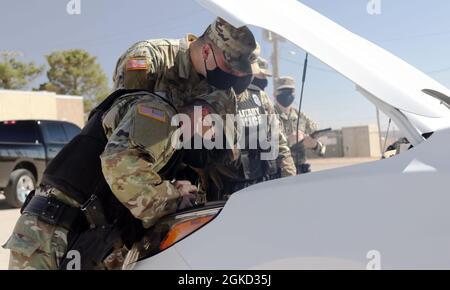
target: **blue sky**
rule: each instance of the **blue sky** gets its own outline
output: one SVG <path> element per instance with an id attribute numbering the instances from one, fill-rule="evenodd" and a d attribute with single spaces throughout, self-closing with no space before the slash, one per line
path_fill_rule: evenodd
<path id="1" fill-rule="evenodd" d="M 130 45 L 139 40 L 155 38 L 181 38 L 187 31 L 199 35 L 215 17 L 192 0 L 130 0 L 126 1 L 110 0 L 81 0 L 81 15 L 68 15 L 65 8 L 69 0 L 1 0 L 0 5 L 0 51 L 19 51 L 23 53 L 23 60 L 32 60 L 40 64 L 46 63 L 43 56 L 54 51 L 81 47 L 97 57 L 102 67 L 110 79 L 117 59 Z M 369 0 L 302 0 L 301 2 L 311 7 L 350 30 L 380 45 L 428 74 L 450 88 L 450 18 L 447 13 L 450 9 L 450 0 L 381 0 L 381 15 L 371 15 L 367 13 L 366 6 Z M 337 127 L 375 123 L 375 108 L 355 91 L 353 84 L 317 60 L 312 59 L 306 86 L 303 109 L 323 127 Z M 281 74 L 294 76 L 299 79 L 304 56 L 304 52 L 288 43 L 282 43 L 281 48 Z M 262 34 L 260 29 L 252 27 L 253 32 L 262 45 L 263 55 L 268 58 L 271 52 L 269 43 L 262 40 Z M 45 81 L 45 76 L 34 84 Z"/>

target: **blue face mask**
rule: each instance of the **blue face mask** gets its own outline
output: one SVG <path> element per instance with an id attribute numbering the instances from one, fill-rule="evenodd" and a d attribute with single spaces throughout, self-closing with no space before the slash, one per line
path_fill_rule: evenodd
<path id="1" fill-rule="evenodd" d="M 233 88 L 236 94 L 239 94 L 245 91 L 250 84 L 252 80 L 252 75 L 248 75 L 241 77 L 236 76 L 232 74 L 226 72 L 219 68 L 215 56 L 212 46 L 211 49 L 216 66 L 213 70 L 208 70 L 206 64 L 206 58 L 204 62 L 206 73 L 206 79 L 209 84 L 220 90 L 227 90 Z"/>

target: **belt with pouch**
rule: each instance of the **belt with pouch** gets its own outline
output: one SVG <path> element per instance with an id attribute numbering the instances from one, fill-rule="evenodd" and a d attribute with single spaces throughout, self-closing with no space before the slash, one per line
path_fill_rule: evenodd
<path id="1" fill-rule="evenodd" d="M 87 222 L 85 217 L 80 208 L 70 206 L 53 196 L 37 196 L 33 190 L 28 196 L 22 207 L 20 212 L 29 214 L 38 217 L 38 219 L 48 224 L 60 226 L 65 228 L 68 230 L 80 230 L 87 227 Z"/>

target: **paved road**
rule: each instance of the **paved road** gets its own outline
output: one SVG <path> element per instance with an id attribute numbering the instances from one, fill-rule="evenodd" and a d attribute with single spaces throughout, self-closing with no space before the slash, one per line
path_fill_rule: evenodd
<path id="1" fill-rule="evenodd" d="M 316 159 L 311 159 L 307 161 L 311 164 L 311 168 L 313 172 L 331 169 L 353 165 L 361 163 L 364 163 L 371 162 L 379 160 L 379 158 L 325 158 L 320 158 Z"/>
<path id="2" fill-rule="evenodd" d="M 16 221 L 19 216 L 19 209 L 11 209 L 6 203 L 2 195 L 0 198 L 0 245 L 3 245 L 9 237 L 9 236 L 13 229 Z M 0 247 L 0 270 L 7 269 L 8 265 L 9 257 L 9 251 L 5 250 Z"/>
<path id="3" fill-rule="evenodd" d="M 19 216 L 19 209 L 10 209 L 1 195 L 0 197 L 0 245 L 4 244 L 12 231 L 16 221 Z M 319 171 L 361 163 L 368 162 L 376 160 L 377 159 L 363 158 L 334 158 L 332 159 L 313 159 L 309 161 L 311 164 L 313 171 Z M 0 247 L 0 270 L 7 269 L 8 265 L 9 257 L 9 251 L 5 250 Z"/>

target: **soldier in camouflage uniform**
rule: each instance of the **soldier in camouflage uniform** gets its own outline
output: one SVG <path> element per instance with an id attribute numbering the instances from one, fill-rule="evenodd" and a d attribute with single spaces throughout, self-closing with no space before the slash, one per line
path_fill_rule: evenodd
<path id="1" fill-rule="evenodd" d="M 298 111 L 291 106 L 295 98 L 295 80 L 291 77 L 280 77 L 276 82 L 275 101 L 276 99 L 275 109 L 278 114 L 282 124 L 284 132 L 288 140 L 288 141 L 294 161 L 297 166 L 297 174 L 305 173 L 310 171 L 309 166 L 306 162 L 306 154 L 305 149 L 311 149 L 320 155 L 324 155 L 325 147 L 322 143 L 308 136 L 318 129 L 316 123 L 309 118 L 302 112 L 300 120 L 298 136 L 298 142 L 296 142 L 297 134 L 297 129 Z"/>
<path id="2" fill-rule="evenodd" d="M 278 117 L 273 104 L 267 95 L 264 90 L 267 85 L 267 77 L 271 76 L 268 67 L 267 61 L 261 57 L 259 57 L 253 68 L 254 74 L 254 78 L 252 83 L 245 92 L 237 96 L 237 109 L 244 126 L 244 131 L 241 136 L 245 137 L 247 142 L 245 146 L 239 150 L 236 160 L 221 163 L 213 162 L 207 165 L 206 171 L 207 179 L 206 183 L 210 188 L 206 190 L 208 193 L 208 200 L 223 199 L 235 192 L 250 185 L 277 177 L 284 177 L 296 175 L 296 168 L 290 152 L 286 137 L 280 127 Z M 278 143 L 273 145 L 278 146 L 278 157 L 272 160 L 261 160 L 262 147 L 254 148 L 249 148 L 250 138 L 257 138 L 250 133 L 252 126 L 261 126 L 261 119 L 267 117 L 268 124 L 275 124 L 278 133 Z M 254 53 L 259 56 L 259 44 L 257 49 Z"/>
<path id="3" fill-rule="evenodd" d="M 102 172 L 111 191 L 124 207 L 128 209 L 135 218 L 141 221 L 144 228 L 149 228 L 161 217 L 194 204 L 197 187 L 185 180 L 173 181 L 162 175 L 161 171 L 173 158 L 177 151 L 173 139 L 177 126 L 171 126 L 171 119 L 176 113 L 173 107 L 148 93 L 140 92 L 121 97 L 115 101 L 113 106 L 105 113 L 102 119 L 102 126 L 108 141 L 104 150 L 100 156 Z M 9 269 L 58 269 L 67 249 L 69 237 L 69 229 L 62 226 L 49 224 L 41 220 L 35 215 L 25 211 L 19 219 L 12 235 L 4 247 L 11 250 Z M 53 197 L 74 208 L 80 208 L 81 204 L 65 193 L 49 185 L 42 185 L 37 188 L 35 195 L 45 197 Z M 118 242 L 111 254 L 106 257 L 102 264 L 97 264 L 96 269 L 117 269 L 121 266 L 127 252 L 122 243 Z M 198 100 L 204 102 L 214 113 L 225 108 L 217 106 L 219 100 L 229 98 L 224 91 L 216 91 L 208 95 L 199 96 Z M 182 111 L 190 110 L 190 105 Z"/>
<path id="4" fill-rule="evenodd" d="M 179 107 L 186 103 L 190 103 L 195 96 L 208 93 L 215 89 L 225 90 L 233 88 L 237 94 L 245 90 L 251 81 L 252 71 L 251 63 L 257 61 L 252 53 L 256 47 L 255 39 L 247 27 L 235 28 L 221 18 L 217 18 L 207 29 L 203 35 L 198 38 L 190 33 L 184 39 L 157 39 L 138 42 L 128 49 L 118 60 L 113 77 L 114 89 L 124 88 L 129 89 L 145 89 L 162 95 L 168 99 L 175 107 Z"/>
<path id="5" fill-rule="evenodd" d="M 11 250 L 9 265 L 9 269 L 17 270 L 18 269 L 30 270 L 43 269 L 58 269 L 60 261 L 66 253 L 68 242 L 68 229 L 60 226 L 49 224 L 40 220 L 36 215 L 23 214 L 18 220 L 11 236 L 3 247 Z M 68 197 L 58 190 L 49 186 L 41 186 L 36 189 L 36 195 L 42 196 L 53 195 L 73 206 L 80 205 Z"/>
<path id="6" fill-rule="evenodd" d="M 107 140 L 106 146 L 100 156 L 102 177 L 116 200 L 129 211 L 133 218 L 141 221 L 143 227 L 150 227 L 161 217 L 176 210 L 178 206 L 183 206 L 186 196 L 190 199 L 197 188 L 187 181 L 171 182 L 167 179 L 163 179 L 159 173 L 174 153 L 174 149 L 169 143 L 173 131 L 170 126 L 170 121 L 174 108 L 180 108 L 197 100 L 204 100 L 221 115 L 236 112 L 236 99 L 234 91 L 242 91 L 250 84 L 251 76 L 252 51 L 256 48 L 255 39 L 247 27 L 235 28 L 219 17 L 199 39 L 189 35 L 185 40 L 153 40 L 137 43 L 119 59 L 114 76 L 115 89 L 145 89 L 156 93 L 167 101 L 156 100 L 154 96 L 141 93 L 129 94 L 117 100 L 101 117 L 101 124 Z M 24 212 L 18 221 L 12 235 L 4 247 L 11 250 L 10 269 L 59 269 L 61 259 L 67 251 L 69 228 L 56 224 L 45 223 L 38 213 L 28 213 L 25 206 Z M 31 204 L 40 197 L 52 198 L 51 202 L 59 207 L 67 207 L 79 210 L 81 204 L 73 196 L 53 185 L 46 184 L 44 175 L 43 183 L 28 202 Z M 98 268 L 117 268 L 123 260 L 123 244 L 119 241 L 112 252 Z M 89 177 L 89 173 L 80 170 L 69 172 L 54 160 L 53 165 L 65 174 Z M 214 89 L 235 89 L 225 93 Z M 47 169 L 50 182 L 50 175 L 52 164 Z M 58 175 L 58 170 L 54 170 L 53 175 Z M 89 170 L 89 166 L 81 167 Z"/>

